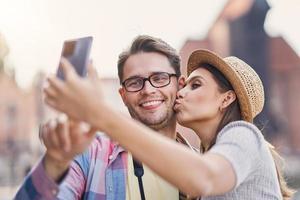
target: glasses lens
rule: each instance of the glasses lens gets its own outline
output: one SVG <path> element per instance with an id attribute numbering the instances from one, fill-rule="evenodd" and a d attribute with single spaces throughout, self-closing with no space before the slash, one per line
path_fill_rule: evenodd
<path id="1" fill-rule="evenodd" d="M 167 73 L 160 73 L 156 74 L 152 74 L 154 75 L 150 76 L 150 80 L 153 86 L 158 87 L 162 87 L 168 84 L 169 84 L 170 79 L 169 78 L 169 74 Z"/>
<path id="2" fill-rule="evenodd" d="M 141 78 L 131 78 L 133 79 L 129 79 L 124 82 L 124 87 L 125 85 L 126 90 L 131 91 L 135 91 L 140 90 L 143 84 L 143 79 Z"/>

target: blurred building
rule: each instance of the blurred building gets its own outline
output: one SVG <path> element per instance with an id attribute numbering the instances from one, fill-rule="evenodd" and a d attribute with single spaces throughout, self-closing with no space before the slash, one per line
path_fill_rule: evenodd
<path id="1" fill-rule="evenodd" d="M 20 182 L 24 175 L 31 167 L 40 152 L 40 147 L 37 135 L 38 125 L 43 116 L 43 111 L 41 100 L 40 85 L 36 80 L 34 86 L 26 90 L 21 89 L 17 84 L 15 80 L 13 70 L 6 69 L 5 60 L 8 53 L 8 48 L 2 35 L 0 33 L 0 112 L 0 186 L 11 186 Z"/>
<path id="2" fill-rule="evenodd" d="M 26 92 L 20 89 L 13 78 L 5 73 L 1 72 L 0 77 L 0 127 L 0 158 L 3 163 L 1 163 L 1 169 L 3 173 L 0 173 L 0 184 L 8 184 L 18 180 L 20 176 L 22 177 L 26 169 L 32 165 L 31 157 L 32 159 L 33 143 L 35 139 L 34 134 L 36 133 L 37 123 L 35 91 L 31 90 Z M 22 164 L 18 162 L 22 159 Z M 9 173 L 5 171 L 9 169 Z"/>

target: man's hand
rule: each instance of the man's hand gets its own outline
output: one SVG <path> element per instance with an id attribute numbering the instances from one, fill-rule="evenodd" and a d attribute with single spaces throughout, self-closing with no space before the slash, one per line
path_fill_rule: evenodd
<path id="1" fill-rule="evenodd" d="M 74 158 L 77 155 L 84 152 L 90 144 L 94 137 L 96 132 L 94 129 L 90 129 L 87 125 L 81 122 L 77 122 L 68 120 L 66 115 L 62 114 L 56 120 L 52 120 L 46 124 L 42 126 L 41 137 L 47 149 L 46 154 L 44 159 L 44 163 L 46 172 L 50 177 L 56 181 L 59 179 L 68 168 L 71 162 Z"/>

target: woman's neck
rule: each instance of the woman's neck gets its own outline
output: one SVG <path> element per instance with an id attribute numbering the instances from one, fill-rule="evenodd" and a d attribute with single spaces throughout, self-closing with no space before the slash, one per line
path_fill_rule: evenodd
<path id="1" fill-rule="evenodd" d="M 201 146 L 202 146 L 204 151 L 207 151 L 211 146 L 217 134 L 218 129 L 220 121 L 222 121 L 219 119 L 210 119 L 212 120 L 201 121 L 197 121 L 193 127 L 191 127 L 195 132 L 197 134 L 201 141 Z"/>

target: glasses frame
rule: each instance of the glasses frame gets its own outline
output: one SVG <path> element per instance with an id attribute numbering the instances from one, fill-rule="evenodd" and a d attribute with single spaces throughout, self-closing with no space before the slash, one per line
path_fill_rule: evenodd
<path id="1" fill-rule="evenodd" d="M 122 86 L 124 87 L 127 92 L 138 92 L 142 90 L 144 88 L 145 84 L 146 81 L 150 81 L 148 82 L 155 88 L 161 88 L 166 86 L 170 84 L 171 80 L 171 77 L 176 76 L 174 77 L 179 77 L 174 73 L 162 72 L 159 72 L 152 74 L 146 78 L 140 77 L 132 77 L 127 79 L 122 82 Z M 167 83 L 161 86 L 155 86 L 151 81 L 151 77 L 158 75 L 159 74 L 167 74 L 169 79 Z M 140 89 L 136 90 L 128 90 L 128 88 L 126 86 L 126 82 L 133 79 L 136 79 L 139 78 L 143 81 L 142 83 L 142 87 Z"/>

